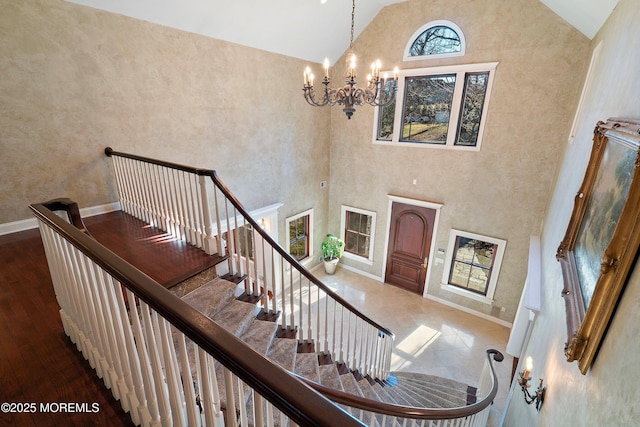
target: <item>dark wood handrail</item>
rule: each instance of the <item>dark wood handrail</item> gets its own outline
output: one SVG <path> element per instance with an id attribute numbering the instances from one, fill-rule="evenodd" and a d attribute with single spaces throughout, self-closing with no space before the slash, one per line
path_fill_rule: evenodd
<path id="1" fill-rule="evenodd" d="M 471 416 L 482 411 L 492 404 L 498 391 L 498 385 L 497 376 L 491 359 L 499 362 L 503 361 L 504 357 L 502 353 L 494 349 L 490 349 L 486 351 L 487 362 L 491 370 L 491 374 L 493 378 L 493 386 L 489 393 L 484 398 L 477 402 L 463 407 L 438 409 L 434 408 L 426 408 L 407 406 L 372 400 L 327 387 L 300 376 L 299 378 L 313 388 L 334 402 L 348 406 L 384 415 L 421 420 L 431 420 L 456 419 Z"/>
<path id="2" fill-rule="evenodd" d="M 232 204 L 245 219 L 250 223 L 254 230 L 260 234 L 262 238 L 266 241 L 288 262 L 311 282 L 338 302 L 355 315 L 381 332 L 393 339 L 395 338 L 394 332 L 374 321 L 360 311 L 328 287 L 305 268 L 294 258 L 255 221 L 241 203 L 218 177 L 216 171 L 207 169 L 202 169 L 169 162 L 162 161 L 132 154 L 114 151 L 110 146 L 105 149 L 106 156 L 117 156 L 156 165 L 175 169 L 191 173 L 202 176 L 209 176 L 218 189 L 230 200 Z"/>
<path id="3" fill-rule="evenodd" d="M 260 355 L 235 336 L 195 309 L 136 268 L 103 246 L 94 239 L 60 218 L 42 203 L 29 205 L 35 217 L 41 221 L 61 236 L 151 307 L 194 342 L 298 424 L 302 426 L 325 426 L 329 425 L 364 426 L 361 422 L 279 366 Z"/>

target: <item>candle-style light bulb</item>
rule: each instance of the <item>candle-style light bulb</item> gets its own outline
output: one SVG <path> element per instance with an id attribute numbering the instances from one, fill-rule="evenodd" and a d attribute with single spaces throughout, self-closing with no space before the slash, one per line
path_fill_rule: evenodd
<path id="1" fill-rule="evenodd" d="M 398 78 L 398 67 L 396 67 L 398 66 L 394 67 L 394 80 L 397 80 Z"/>
<path id="2" fill-rule="evenodd" d="M 531 374 L 533 365 L 532 364 L 532 356 L 531 358 L 530 356 L 526 358 L 525 364 L 525 368 L 523 376 L 525 380 L 526 380 L 530 379 Z"/>
<path id="3" fill-rule="evenodd" d="M 355 54 L 352 54 L 350 60 L 350 73 L 352 78 L 355 77 L 356 59 Z"/>
<path id="4" fill-rule="evenodd" d="M 325 58 L 323 65 L 325 70 L 325 77 L 329 78 L 329 66 L 330 64 L 328 58 Z"/>
<path id="5" fill-rule="evenodd" d="M 306 86 L 309 82 L 309 75 L 311 74 L 311 70 L 309 66 L 307 66 L 305 70 L 303 75 L 304 79 L 304 83 Z"/>

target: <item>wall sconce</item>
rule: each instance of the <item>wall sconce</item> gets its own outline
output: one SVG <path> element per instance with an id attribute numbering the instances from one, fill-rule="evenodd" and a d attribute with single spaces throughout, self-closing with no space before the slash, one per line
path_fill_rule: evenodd
<path id="1" fill-rule="evenodd" d="M 539 412 L 544 401 L 544 396 L 546 389 L 543 385 L 543 379 L 541 376 L 538 388 L 534 394 L 530 393 L 528 389 L 530 386 L 529 381 L 531 380 L 532 362 L 532 357 L 527 357 L 525 364 L 525 369 L 519 373 L 518 380 L 518 384 L 521 386 L 526 404 L 530 404 L 535 403 L 535 407 Z"/>

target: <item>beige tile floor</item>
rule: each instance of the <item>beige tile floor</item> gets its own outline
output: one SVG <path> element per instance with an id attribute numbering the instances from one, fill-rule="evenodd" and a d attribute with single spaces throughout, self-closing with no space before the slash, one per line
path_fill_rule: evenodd
<path id="1" fill-rule="evenodd" d="M 391 366 L 393 371 L 420 372 L 457 380 L 473 386 L 477 385 L 485 359 L 485 351 L 490 348 L 498 350 L 505 355 L 504 362 L 495 364 L 499 383 L 499 391 L 491 411 L 488 426 L 499 426 L 509 389 L 512 364 L 513 358 L 504 353 L 510 330 L 503 326 L 424 298 L 394 286 L 388 285 L 344 269 L 339 268 L 335 275 L 326 275 L 322 270 L 315 270 L 314 274 L 321 280 L 374 320 L 392 330 L 396 336 Z"/>

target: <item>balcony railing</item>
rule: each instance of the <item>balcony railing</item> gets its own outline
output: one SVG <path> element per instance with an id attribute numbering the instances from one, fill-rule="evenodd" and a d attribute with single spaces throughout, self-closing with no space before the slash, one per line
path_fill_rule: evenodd
<path id="1" fill-rule="evenodd" d="M 484 426 L 497 391 L 497 381 L 491 358 L 500 361 L 503 355 L 490 349 L 478 386 L 477 403 L 457 408 L 442 409 L 410 407 L 374 401 L 328 388 L 293 375 L 249 348 L 246 344 L 87 235 L 74 202 L 59 200 L 52 203 L 30 205 L 39 224 L 64 329 L 136 424 L 172 426 L 300 425 L 377 425 Z M 280 317 L 280 330 L 293 334 L 301 342 L 313 343 L 317 352 L 327 354 L 350 369 L 384 382 L 389 375 L 393 334 L 358 311 L 299 264 L 262 229 L 212 171 L 197 169 L 106 150 L 112 156 L 123 210 L 202 249 L 227 258 L 220 272 L 243 283 L 248 296 L 270 292 L 273 299 L 265 298 L 264 313 Z M 68 222 L 53 212 L 57 210 L 67 210 Z"/>

